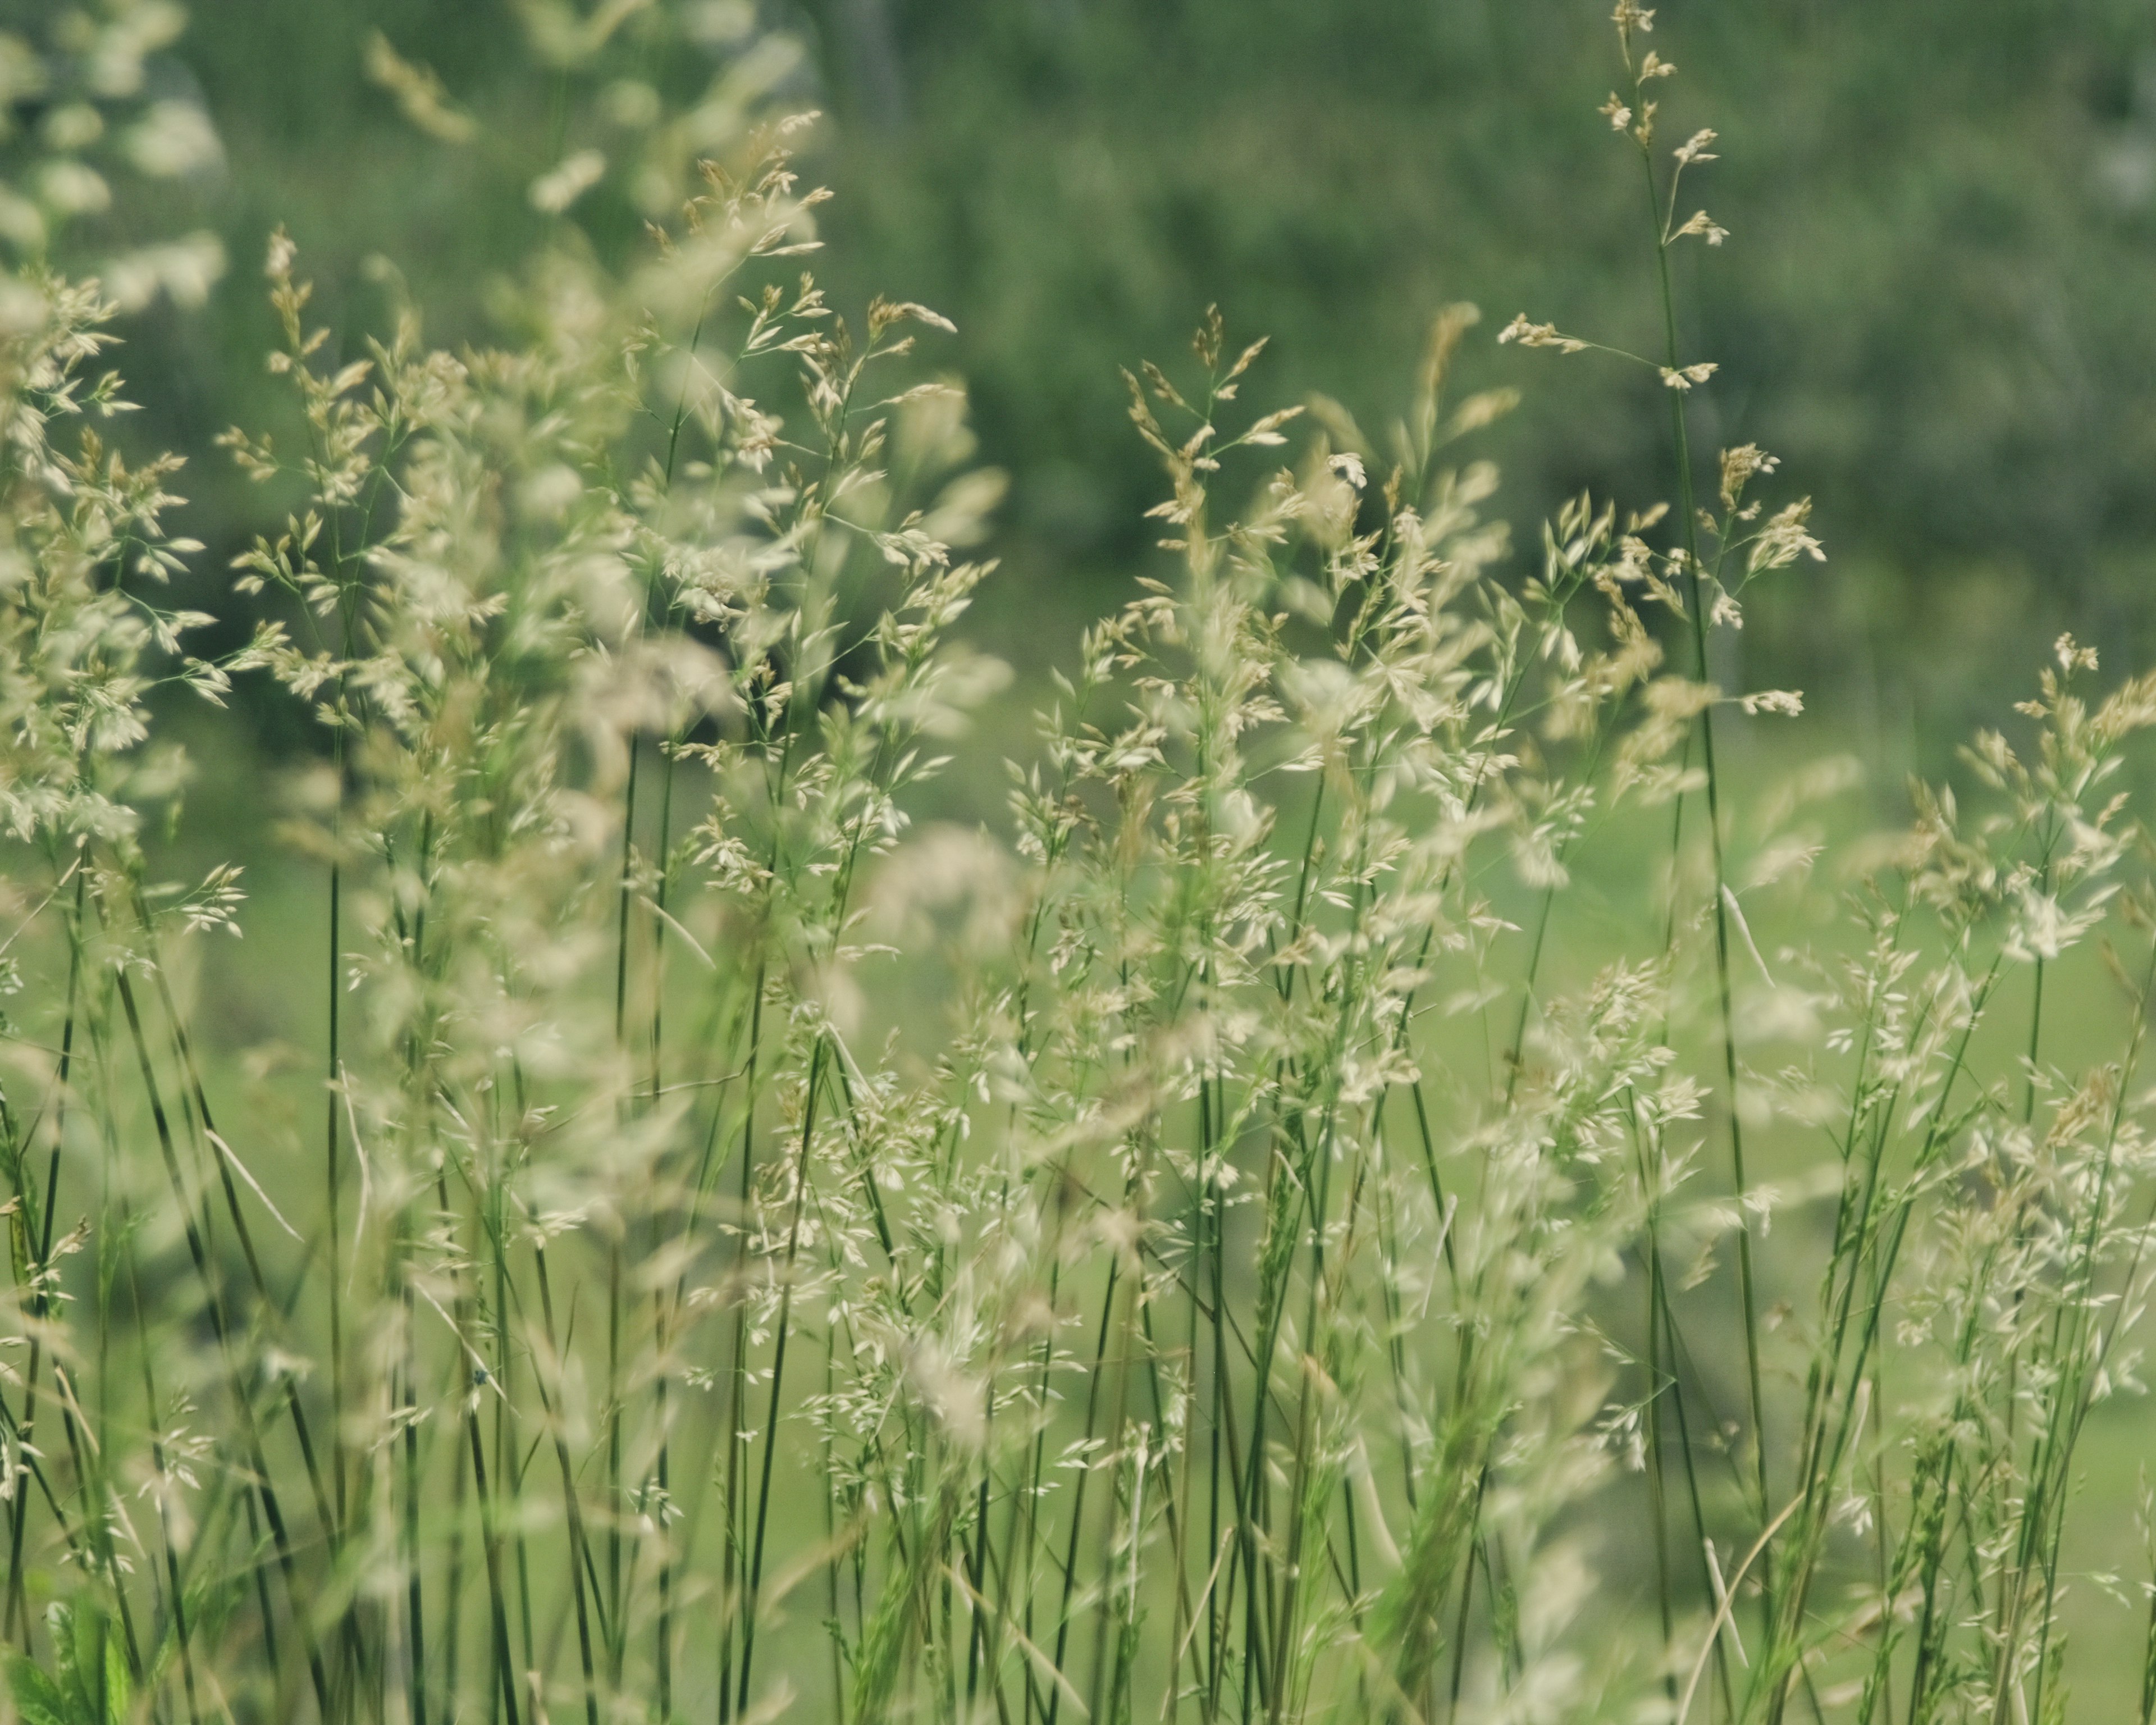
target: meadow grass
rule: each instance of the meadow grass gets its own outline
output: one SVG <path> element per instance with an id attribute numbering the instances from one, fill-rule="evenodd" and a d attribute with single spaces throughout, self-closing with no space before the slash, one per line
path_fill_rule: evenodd
<path id="1" fill-rule="evenodd" d="M 442 352 L 405 305 L 358 357 L 312 319 L 305 261 L 280 232 L 265 254 L 290 421 L 225 440 L 290 513 L 239 565 L 244 648 L 199 657 L 162 585 L 201 548 L 167 533 L 172 465 L 115 454 L 104 295 L 25 261 L 0 304 L 6 558 L 0 590 L 9 1008 L 0 1132 L 14 1291 L 0 1403 L 12 1705 L 32 1725 L 156 1718 L 896 1720 L 2061 1720 L 2083 1439 L 2133 1380 L 2152 1226 L 2144 1053 L 2156 892 L 2124 769 L 2156 693 L 2062 638 L 2012 716 L 1883 835 L 1851 829 L 1845 757 L 1731 730 L 1793 721 L 1797 695 L 1715 687 L 1715 645 L 1770 576 L 1804 580 L 1823 553 L 1762 450 L 1694 451 L 1686 408 L 1716 367 L 1686 349 L 1672 254 L 1726 236 L 1683 199 L 1715 136 L 1660 137 L 1652 16 L 1625 3 L 1607 121 L 1645 172 L 1642 251 L 1665 314 L 1651 357 L 1517 318 L 1500 339 L 1645 369 L 1675 506 L 1577 499 L 1517 552 L 1471 440 L 1512 398 L 1450 387 L 1472 308 L 1440 312 L 1397 424 L 1370 434 L 1334 401 L 1254 409 L 1263 357 L 1209 313 L 1185 361 L 1127 377 L 1132 421 L 1163 470 L 1160 558 L 1066 661 L 994 829 L 915 823 L 927 784 L 1008 672 L 964 639 L 998 481 L 917 344 L 948 326 L 903 302 L 841 319 L 801 269 L 815 231 L 768 49 L 729 39 L 683 104 L 637 75 L 708 24 L 656 8 L 527 8 L 560 120 L 528 193 L 547 238 L 501 297 L 503 346 Z M 158 731 L 168 685 L 221 701 L 240 678 L 269 679 L 322 736 L 281 788 L 305 895 L 255 920 L 234 868 L 163 886 L 153 824 L 185 778 Z M 200 1028 L 235 962 L 306 978 L 316 1003 L 254 1062 L 285 1114 Z M 386 42 L 371 69 L 443 148 L 481 147 L 485 127 Z M 615 264 L 574 219 L 601 187 L 642 211 L 649 241 Z M 2122 1686 L 2156 1704 L 2156 1614 Z"/>

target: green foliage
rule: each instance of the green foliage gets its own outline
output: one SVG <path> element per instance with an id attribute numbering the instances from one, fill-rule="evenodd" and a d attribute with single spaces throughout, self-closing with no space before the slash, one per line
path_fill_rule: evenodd
<path id="1" fill-rule="evenodd" d="M 1080 636 L 991 824 L 925 820 L 929 789 L 1009 673 L 967 639 L 1002 486 L 939 364 L 952 322 L 910 299 L 842 315 L 815 277 L 824 197 L 798 177 L 792 57 L 732 7 L 526 3 L 524 65 L 461 81 L 384 34 L 366 61 L 454 200 L 487 198 L 518 249 L 490 290 L 500 338 L 443 345 L 394 266 L 368 272 L 381 316 L 325 318 L 307 247 L 281 226 L 264 235 L 275 410 L 220 439 L 267 519 L 211 614 L 163 602 L 204 551 L 167 529 L 174 462 L 116 454 L 108 295 L 48 244 L 0 285 L 0 809 L 10 845 L 0 1152 L 13 1275 L 0 1401 L 0 1640 L 28 1725 L 311 1715 L 324 1725 L 566 1717 L 1006 1721 L 2037 1720 L 2149 1681 L 2143 1640 L 2112 1659 L 2081 1574 L 2090 1436 L 2128 1394 L 2156 1260 L 2156 1147 L 2143 1065 L 2156 968 L 2156 855 L 2128 773 L 2156 693 L 2061 634 L 2026 701 L 1884 834 L 1852 833 L 1851 766 L 1799 740 L 1786 789 L 1763 768 L 1803 696 L 1732 679 L 1731 644 L 1825 555 L 1776 457 L 1749 440 L 1694 452 L 1733 359 L 1695 345 L 1686 284 L 1725 228 L 1695 205 L 1716 135 L 1678 128 L 1653 15 L 1624 0 L 1603 126 L 1645 259 L 1650 341 L 1624 301 L 1514 317 L 1478 356 L 1471 306 L 1440 308 L 1385 419 L 1328 394 L 1271 405 L 1271 355 L 1209 312 L 1182 360 L 1125 373 L 1124 410 L 1157 475 L 1144 573 Z M 1635 381 L 1673 506 L 1568 496 L 1521 557 L 1483 449 L 1519 394 L 1461 384 L 1499 346 Z M 285 942 L 228 861 L 172 886 L 150 817 L 185 783 L 172 703 L 248 689 L 311 746 L 280 787 L 305 927 Z M 239 1056 L 215 1040 L 216 998 L 234 976 L 314 1004 Z"/>
<path id="2" fill-rule="evenodd" d="M 1322 390 L 1371 418 L 1393 410 L 1426 320 L 1450 300 L 1517 305 L 1642 349 L 1660 321 L 1623 167 L 1598 149 L 1593 110 L 1612 82 L 1608 52 L 1573 0 L 1360 0 L 1317 8 L 1267 0 L 806 1 L 767 13 L 807 47 L 789 89 L 829 111 L 813 171 L 843 187 L 825 285 L 850 312 L 880 290 L 935 304 L 959 326 L 940 361 L 969 378 L 984 434 L 1014 482 L 1000 542 L 1068 599 L 1072 629 L 1107 603 L 1137 547 L 1152 478 L 1118 428 L 1112 367 L 1174 346 L 1199 309 L 1218 299 L 1240 327 L 1274 331 L 1280 398 Z M 1831 694 L 1866 748 L 1931 771 L 2020 665 L 1999 643 L 2066 629 L 2145 654 L 2151 421 L 2135 381 L 2156 365 L 2143 310 L 2156 185 L 2150 18 L 2129 0 L 1994 0 L 1956 11 L 1806 0 L 1779 6 L 1691 8 L 1681 19 L 1688 72 L 1708 67 L 1735 147 L 1723 172 L 1741 244 L 1686 288 L 1687 338 L 1723 359 L 1712 440 L 1775 449 L 1810 478 L 1842 559 L 1819 605 L 1758 620 L 1744 644 L 1758 677 Z M 228 136 L 228 180 L 189 194 L 238 259 L 281 221 L 317 262 L 339 332 L 378 316 L 357 266 L 378 250 L 406 270 L 439 338 L 485 333 L 491 287 L 531 243 L 522 186 L 547 157 L 553 105 L 497 48 L 507 8 L 375 0 L 254 0 L 207 10 L 182 52 Z M 1665 483 L 1635 428 L 1649 392 L 1614 372 L 1533 394 L 1491 443 L 1522 519 L 1537 519 L 1586 484 L 1656 495 Z M 153 324 L 131 358 L 164 445 L 196 451 L 211 430 L 261 419 L 258 323 L 239 294 L 183 331 Z M 374 29 L 440 75 L 497 141 L 488 151 L 431 152 L 359 74 Z M 1030 602 L 990 591 L 982 603 L 1002 650 L 1037 665 Z M 221 553 L 244 542 L 245 501 L 198 460 Z M 593 230 L 607 246 L 634 245 L 635 221 L 621 208 Z"/>
<path id="3" fill-rule="evenodd" d="M 121 1725 L 130 1718 L 133 1688 L 122 1640 L 113 1625 L 95 1604 L 55 1602 L 47 1614 L 54 1668 L 49 1673 L 26 1655 L 13 1655 L 8 1661 L 9 1691 L 23 1725 Z"/>

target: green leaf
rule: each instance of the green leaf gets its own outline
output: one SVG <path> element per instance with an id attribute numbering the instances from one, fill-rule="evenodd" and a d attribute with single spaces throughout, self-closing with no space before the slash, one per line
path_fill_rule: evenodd
<path id="1" fill-rule="evenodd" d="M 60 1688 L 48 1674 L 26 1656 L 16 1654 L 8 1661 L 8 1683 L 16 1710 L 25 1725 L 76 1725 L 69 1718 Z"/>
<path id="2" fill-rule="evenodd" d="M 90 1633 L 89 1618 L 68 1602 L 56 1601 L 48 1609 L 48 1625 L 54 1651 L 55 1681 L 68 1725 L 98 1725 L 93 1702 L 84 1681 L 85 1672 L 95 1670 L 94 1642 L 85 1657 L 85 1636 Z"/>
<path id="3" fill-rule="evenodd" d="M 104 1631 L 105 1715 L 105 1725 L 120 1725 L 128 1718 L 131 1700 L 131 1684 L 122 1636 L 114 1632 L 109 1620 L 100 1619 Z"/>
<path id="4" fill-rule="evenodd" d="M 48 1614 L 60 1677 L 54 1690 L 63 1710 L 63 1725 L 115 1725 L 126 1717 L 131 1700 L 131 1686 L 124 1645 L 110 1615 L 95 1605 L 55 1603 Z"/>

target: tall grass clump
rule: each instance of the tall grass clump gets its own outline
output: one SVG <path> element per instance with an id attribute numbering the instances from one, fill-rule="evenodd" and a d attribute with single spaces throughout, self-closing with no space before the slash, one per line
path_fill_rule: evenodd
<path id="1" fill-rule="evenodd" d="M 1765 452 L 1694 450 L 1686 408 L 1716 368 L 1685 347 L 1676 257 L 1726 235 L 1683 198 L 1715 135 L 1667 144 L 1652 14 L 1622 3 L 1609 125 L 1640 163 L 1662 326 L 1630 348 L 1517 319 L 1499 339 L 1640 367 L 1675 506 L 1578 497 L 1517 551 L 1471 440 L 1512 398 L 1455 387 L 1473 309 L 1440 311 L 1396 424 L 1370 434 L 1337 402 L 1254 408 L 1261 357 L 1209 313 L 1185 361 L 1127 377 L 1132 420 L 1163 469 L 1160 555 L 1065 661 L 993 829 L 917 819 L 1006 670 L 964 638 L 999 478 L 977 462 L 963 393 L 916 350 L 949 326 L 907 302 L 841 316 L 805 273 L 820 198 L 797 178 L 787 52 L 708 8 L 534 4 L 520 8 L 548 90 L 545 155 L 513 166 L 530 208 L 530 259 L 495 291 L 501 345 L 439 350 L 385 265 L 383 326 L 365 344 L 316 320 L 306 261 L 281 230 L 265 246 L 284 420 L 224 439 L 285 521 L 239 559 L 234 649 L 190 655 L 209 617 L 164 602 L 202 547 L 169 534 L 174 463 L 116 453 L 108 293 L 24 251 L 0 292 L 0 804 L 10 838 L 0 1151 L 14 1291 L 0 1376 L 9 1692 L 29 1725 L 184 1719 L 848 1721 L 2061 1720 L 2072 1681 L 2150 1701 L 2156 1677 L 2069 1661 L 2069 1632 L 2105 1609 L 2069 1519 L 2098 1405 L 2130 1389 L 2151 1264 L 2146 1040 L 2156 901 L 2128 752 L 2156 719 L 2156 679 L 2106 682 L 2093 651 L 2062 639 L 2015 714 L 1882 836 L 1851 837 L 1848 762 L 1761 735 L 1802 702 L 1712 680 L 1758 583 L 1822 557 Z M 285 1117 L 218 1038 L 209 945 L 254 926 L 232 865 L 174 887 L 157 825 L 187 769 L 155 736 L 181 685 L 220 701 L 249 678 L 319 734 L 279 795 L 315 921 L 304 947 L 255 954 L 318 992 Z M 487 119 L 377 39 L 370 69 L 446 151 L 488 148 Z"/>

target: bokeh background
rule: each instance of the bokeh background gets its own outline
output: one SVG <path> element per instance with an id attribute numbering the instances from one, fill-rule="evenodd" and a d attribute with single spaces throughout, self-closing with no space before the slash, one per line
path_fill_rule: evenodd
<path id="1" fill-rule="evenodd" d="M 1012 477 L 980 631 L 1024 674 L 1067 649 L 1081 622 L 1121 598 L 1147 555 L 1157 473 L 1126 421 L 1117 365 L 1177 357 L 1205 305 L 1218 301 L 1235 332 L 1274 338 L 1251 395 L 1284 403 L 1321 388 L 1376 429 L 1407 399 L 1424 328 L 1439 305 L 1468 299 L 1486 313 L 1466 361 L 1474 383 L 1519 386 L 1522 408 L 1484 435 L 1522 544 L 1554 500 L 1585 486 L 1635 505 L 1670 489 L 1655 382 L 1630 367 L 1496 347 L 1493 333 L 1517 310 L 1620 346 L 1653 347 L 1657 318 L 1635 162 L 1594 112 L 1618 69 L 1601 0 L 793 0 L 755 15 L 801 45 L 788 92 L 824 112 L 804 172 L 834 188 L 819 271 L 844 309 L 878 291 L 934 305 L 958 326 L 933 357 L 970 383 L 984 457 Z M 1813 494 L 1830 560 L 1754 608 L 1743 641 L 1749 682 L 1799 686 L 1891 785 L 1991 717 L 2058 628 L 2100 644 L 2116 670 L 2156 640 L 2156 11 L 2142 0 L 1681 0 L 1661 9 L 1655 44 L 1676 64 L 1664 129 L 1717 128 L 1720 157 L 1690 187 L 1733 235 L 1720 249 L 1686 249 L 1686 346 L 1722 367 L 1697 402 L 1701 443 L 1756 440 L 1785 458 L 1784 480 Z M 274 223 L 289 224 L 340 338 L 356 342 L 382 318 L 366 259 L 392 260 L 445 342 L 487 336 L 493 285 L 537 237 L 524 187 L 562 121 L 505 0 L 204 0 L 157 74 L 214 119 L 222 159 L 156 192 L 158 219 L 220 234 L 233 267 L 199 308 L 162 302 L 126 327 L 142 441 L 181 449 L 208 582 L 278 502 L 242 482 L 212 439 L 284 411 L 259 359 L 273 335 L 253 266 Z M 483 146 L 454 151 L 415 131 L 362 69 L 377 29 L 486 122 Z M 598 244 L 636 243 L 634 213 L 579 208 Z M 263 703 L 250 741 L 272 752 L 301 743 Z M 743 0 L 716 0 L 713 28 L 738 28 Z"/>

